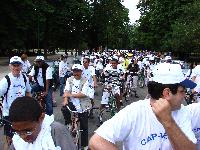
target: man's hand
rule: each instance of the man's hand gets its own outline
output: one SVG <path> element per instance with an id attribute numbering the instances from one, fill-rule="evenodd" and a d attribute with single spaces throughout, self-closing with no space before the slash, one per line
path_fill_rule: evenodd
<path id="1" fill-rule="evenodd" d="M 150 106 L 151 104 L 152 109 L 155 114 L 157 118 L 163 126 L 168 125 L 173 121 L 173 119 L 171 115 L 171 107 L 168 101 L 168 100 L 161 98 L 158 100 L 154 100 L 150 101 Z"/>

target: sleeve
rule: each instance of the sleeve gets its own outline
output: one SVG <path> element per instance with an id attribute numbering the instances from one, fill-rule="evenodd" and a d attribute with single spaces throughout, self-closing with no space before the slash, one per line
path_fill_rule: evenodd
<path id="1" fill-rule="evenodd" d="M 26 75 L 26 82 L 27 80 L 26 85 L 26 92 L 31 92 L 31 88 L 28 77 Z"/>
<path id="2" fill-rule="evenodd" d="M 97 75 L 95 73 L 95 69 L 92 65 L 90 69 L 91 73 L 92 76 Z"/>
<path id="3" fill-rule="evenodd" d="M 114 144 L 119 141 L 123 141 L 128 137 L 131 132 L 131 130 L 134 130 L 136 122 L 137 116 L 137 112 L 138 108 L 136 106 L 132 107 L 135 104 L 132 104 L 123 109 L 119 112 L 113 117 L 107 121 L 102 124 L 95 132 L 100 136 L 106 140 Z"/>
<path id="4" fill-rule="evenodd" d="M 63 75 L 62 74 L 61 69 L 62 71 L 62 63 L 60 61 L 59 66 L 59 76 Z"/>
<path id="5" fill-rule="evenodd" d="M 28 68 L 32 65 L 30 63 L 27 59 L 27 64 Z"/>
<path id="6" fill-rule="evenodd" d="M 6 93 L 8 86 L 8 84 L 6 78 L 4 77 L 0 82 L 0 96 L 2 96 Z"/>
<path id="7" fill-rule="evenodd" d="M 27 75 L 34 76 L 35 75 L 35 71 L 34 67 L 36 66 L 33 66 L 29 74 Z"/>
<path id="8" fill-rule="evenodd" d="M 69 132 L 65 126 L 57 122 L 53 122 L 52 125 L 52 137 L 54 141 L 55 146 L 57 146 L 61 147 L 62 150 L 76 150 L 76 148 L 72 138 Z"/>
<path id="9" fill-rule="evenodd" d="M 70 87 L 69 80 L 71 78 L 68 78 L 65 85 L 64 92 L 66 91 L 70 91 Z"/>
<path id="10" fill-rule="evenodd" d="M 81 93 L 89 97 L 90 97 L 90 93 L 93 92 L 92 89 L 93 88 L 90 88 L 88 81 L 88 79 L 83 86 Z"/>
<path id="11" fill-rule="evenodd" d="M 48 67 L 46 71 L 46 80 L 54 78 L 52 76 L 53 69 L 52 71 L 53 68 L 52 67 Z"/>

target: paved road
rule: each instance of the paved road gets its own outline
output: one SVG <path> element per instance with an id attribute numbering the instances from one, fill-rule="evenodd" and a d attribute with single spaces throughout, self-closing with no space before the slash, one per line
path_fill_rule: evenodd
<path id="1" fill-rule="evenodd" d="M 58 91 L 56 91 L 56 95 L 57 107 L 54 107 L 54 110 L 55 120 L 60 122 L 63 123 L 64 123 L 64 119 L 60 110 L 62 105 L 62 100 L 60 96 Z M 90 138 L 97 127 L 98 121 L 97 116 L 98 110 L 96 110 L 94 114 L 94 118 L 93 119 L 89 119 L 89 138 Z M 147 93 L 146 87 L 144 88 L 138 88 L 138 95 L 141 97 L 137 98 L 134 98 L 130 101 L 123 104 L 127 105 L 132 102 L 140 99 L 144 99 Z M 8 73 L 9 69 L 8 66 L 6 69 L 5 63 L 6 59 L 3 59 L 4 61 L 0 58 L 0 71 L 1 69 L 0 79 Z M 95 95 L 95 105 L 98 106 L 99 106 L 101 100 L 102 90 L 102 86 L 99 84 L 98 88 L 96 90 L 97 95 Z M 61 54 L 57 55 L 49 56 L 49 59 L 55 59 L 59 57 L 60 55 Z M 71 66 L 73 58 L 71 57 L 69 57 L 69 63 Z M 2 129 L 0 129 L 0 139 L 2 139 Z M 0 140 L 0 150 L 2 149 L 2 140 Z M 28 58 L 31 62 L 33 61 L 35 57 Z M 119 147 L 121 150 L 121 145 L 119 142 Z M 1 62 L 3 62 L 3 63 L 1 66 Z"/>

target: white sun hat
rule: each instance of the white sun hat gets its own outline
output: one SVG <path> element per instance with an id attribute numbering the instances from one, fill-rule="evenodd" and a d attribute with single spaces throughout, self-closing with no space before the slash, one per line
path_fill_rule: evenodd
<path id="1" fill-rule="evenodd" d="M 160 64 L 158 64 L 153 71 L 153 81 L 158 82 L 156 83 L 167 84 L 174 84 L 179 83 L 186 87 L 187 88 L 191 88 L 192 90 L 195 86 L 196 88 L 196 84 L 190 80 L 185 78 L 180 65 L 178 64 L 162 63 Z"/>

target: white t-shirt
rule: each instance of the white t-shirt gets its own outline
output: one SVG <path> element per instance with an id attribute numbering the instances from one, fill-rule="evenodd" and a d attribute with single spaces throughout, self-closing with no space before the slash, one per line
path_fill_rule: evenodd
<path id="1" fill-rule="evenodd" d="M 98 135 L 111 142 L 111 143 L 115 143 L 118 141 L 123 141 L 123 149 L 126 150 L 171 150 L 172 148 L 165 130 L 162 125 L 157 119 L 150 105 L 150 99 L 142 100 L 136 102 L 129 105 L 114 116 L 114 117 L 107 121 L 95 131 Z M 191 121 L 189 115 L 189 110 L 183 106 L 180 110 L 172 112 L 172 116 L 178 125 L 190 140 L 196 143 L 196 139 L 194 134 L 191 128 Z"/>
<path id="2" fill-rule="evenodd" d="M 80 92 L 85 95 L 89 97 L 90 96 L 90 92 L 91 88 L 89 88 L 89 85 L 87 80 L 86 82 L 83 86 L 81 90 L 80 88 L 80 84 L 81 80 L 77 80 L 74 78 L 72 82 L 73 84 L 74 85 L 70 86 L 69 79 L 69 77 L 66 82 L 65 88 L 64 91 L 71 91 L 72 94 L 76 94 Z M 80 103 L 80 99 L 78 98 L 70 97 L 70 99 L 73 104 L 76 108 L 76 110 L 80 112 L 82 111 Z M 70 89 L 71 88 L 73 89 Z"/>
<path id="3" fill-rule="evenodd" d="M 44 86 L 42 74 L 42 68 L 39 68 L 38 74 L 37 77 L 38 82 L 40 86 Z M 50 67 L 48 67 L 46 71 L 46 80 L 51 79 L 52 79 L 52 70 L 54 70 Z M 31 70 L 32 71 L 28 74 L 31 76 L 34 76 L 35 74 L 34 66 Z"/>
<path id="4" fill-rule="evenodd" d="M 198 148 L 198 150 L 200 150 L 200 103 L 195 103 L 185 106 L 190 110 L 191 120 L 192 118 L 191 124 L 192 122 L 192 128 L 194 133 L 197 140 Z"/>
<path id="5" fill-rule="evenodd" d="M 31 89 L 28 78 L 26 76 L 26 86 L 25 84 L 23 75 L 21 73 L 19 77 L 15 77 L 11 74 L 13 73 L 9 73 L 8 75 L 10 79 L 11 84 L 10 85 L 7 95 L 7 101 L 6 98 L 3 102 L 3 116 L 8 116 L 9 114 L 9 109 L 12 103 L 17 97 L 21 97 L 26 95 L 26 92 L 31 92 Z M 2 96 L 6 93 L 8 85 L 7 79 L 4 77 L 0 82 L 0 96 Z"/>
<path id="6" fill-rule="evenodd" d="M 82 72 L 82 77 L 86 78 L 87 79 L 89 83 L 93 84 L 93 76 L 97 75 L 95 73 L 95 68 L 92 66 L 88 66 L 88 69 L 86 69 L 83 67 L 84 68 Z"/>
<path id="7" fill-rule="evenodd" d="M 59 64 L 59 77 L 64 77 L 65 76 L 68 69 L 68 65 L 67 62 L 61 61 Z"/>
<path id="8" fill-rule="evenodd" d="M 25 73 L 23 72 L 27 73 L 29 68 L 31 65 L 29 61 L 27 59 L 26 61 L 22 61 L 22 72 Z"/>
<path id="9" fill-rule="evenodd" d="M 193 70 L 192 78 L 193 77 L 195 76 L 196 78 L 195 79 L 195 83 L 198 85 L 193 89 L 197 92 L 200 92 L 200 65 L 197 65 Z"/>

